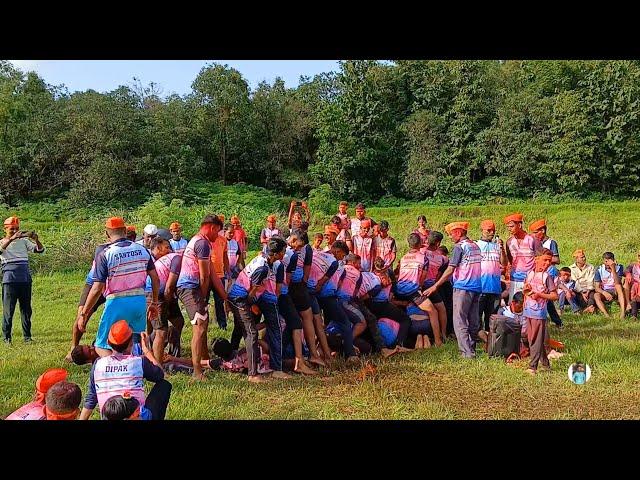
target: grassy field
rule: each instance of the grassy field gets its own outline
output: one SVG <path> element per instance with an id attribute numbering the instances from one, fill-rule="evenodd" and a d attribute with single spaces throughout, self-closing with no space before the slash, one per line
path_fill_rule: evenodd
<path id="1" fill-rule="evenodd" d="M 358 380 L 358 368 L 339 367 L 318 377 L 271 381 L 263 385 L 249 385 L 243 376 L 221 372 L 210 372 L 206 383 L 194 384 L 186 376 L 178 374 L 169 377 L 174 389 L 167 416 L 171 419 L 583 419 L 640 419 L 640 373 L 636 360 L 640 350 L 640 321 L 608 319 L 599 315 L 583 316 L 565 315 L 563 331 L 550 326 L 551 336 L 566 343 L 566 356 L 552 363 L 553 370 L 531 378 L 525 374 L 526 362 L 510 365 L 481 353 L 476 360 L 461 360 L 454 341 L 441 348 L 409 353 L 386 360 L 376 360 L 377 374 Z M 473 207 L 420 207 L 372 208 L 369 213 L 376 220 L 387 219 L 403 253 L 407 249 L 403 240 L 420 212 L 426 215 L 432 228 L 440 229 L 449 221 L 464 219 L 471 221 L 474 233 L 483 218 L 494 218 L 502 238 L 508 235 L 499 220 L 510 211 L 521 210 L 529 222 L 544 216 L 548 221 L 550 235 L 558 241 L 563 265 L 570 263 L 570 252 L 579 247 L 585 248 L 589 262 L 597 263 L 602 251 L 612 250 L 624 265 L 633 260 L 640 247 L 640 202 L 612 202 L 599 204 L 536 205 L 532 204 Z M 14 318 L 14 345 L 0 344 L 0 419 L 29 400 L 33 393 L 35 378 L 48 367 L 66 367 L 85 393 L 89 368 L 65 364 L 63 358 L 69 348 L 71 327 L 86 270 L 39 273 L 34 280 L 33 344 L 22 344 L 19 314 Z M 567 379 L 567 368 L 576 360 L 586 361 L 592 367 L 592 378 L 585 386 L 576 386 Z M 45 244 L 54 250 L 63 248 L 58 225 L 50 221 L 49 231 L 43 221 L 41 230 Z M 95 333 L 98 319 L 96 315 L 91 321 L 85 339 L 90 343 Z M 183 347 L 187 355 L 191 332 L 188 326 L 183 336 Z M 209 336 L 231 335 L 210 325 Z M 29 217 L 23 217 L 28 228 Z"/>

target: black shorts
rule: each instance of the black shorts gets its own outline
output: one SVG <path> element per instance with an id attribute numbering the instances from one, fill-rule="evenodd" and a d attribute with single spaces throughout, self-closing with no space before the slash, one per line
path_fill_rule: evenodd
<path id="1" fill-rule="evenodd" d="M 289 286 L 289 295 L 298 312 L 301 312 L 311 308 L 312 301 L 306 285 L 304 282 L 292 282 Z"/>
<path id="2" fill-rule="evenodd" d="M 83 306 L 86 302 L 89 293 L 92 287 L 92 285 L 85 284 L 82 292 L 80 297 L 79 306 Z M 105 303 L 106 299 L 104 295 L 100 295 L 91 311 L 92 314 L 96 312 L 99 306 Z"/>
<path id="3" fill-rule="evenodd" d="M 184 319 L 178 303 L 178 299 L 174 297 L 174 298 L 168 301 L 162 298 L 158 299 L 162 302 L 159 317 L 151 321 L 152 328 L 155 330 L 168 330 L 169 322 L 173 325 L 180 328 L 184 325 Z M 147 292 L 146 296 L 147 302 L 147 306 L 152 302 L 152 294 Z"/>
<path id="4" fill-rule="evenodd" d="M 278 309 L 279 313 L 285 319 L 287 330 L 295 330 L 302 329 L 302 323 L 301 319 L 289 294 L 281 294 L 278 299 Z"/>

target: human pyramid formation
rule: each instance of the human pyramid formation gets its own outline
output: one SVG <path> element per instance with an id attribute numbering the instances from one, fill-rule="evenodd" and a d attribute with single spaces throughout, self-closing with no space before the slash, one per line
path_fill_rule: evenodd
<path id="1" fill-rule="evenodd" d="M 79 391 L 65 381 L 66 371 L 52 368 L 37 381 L 37 399 L 8 417 L 18 419 L 53 417 L 88 419 L 97 405 L 103 419 L 164 419 L 172 388 L 163 373 L 183 371 L 202 381 L 207 369 L 247 372 L 249 382 L 262 383 L 269 377 L 291 378 L 287 371 L 314 376 L 320 368 L 330 368 L 341 355 L 347 364 L 360 364 L 359 357 L 368 354 L 392 355 L 440 345 L 454 337 L 463 358 L 475 358 L 477 342 L 486 342 L 491 318 L 497 314 L 515 321 L 522 331 L 520 355 L 530 357 L 527 373 L 535 375 L 539 367 L 550 370 L 549 358 L 559 357 L 545 327 L 548 315 L 561 329 L 562 321 L 554 303 L 558 299 L 561 313 L 569 304 L 575 313 L 600 311 L 608 316 L 606 304 L 618 299 L 622 316 L 628 311 L 636 317 L 640 298 L 640 261 L 623 270 L 609 251 L 603 255 L 604 263 L 597 268 L 587 263 L 583 250 L 574 251 L 575 264 L 559 269 L 558 243 L 548 237 L 545 219 L 531 222 L 528 234 L 523 228 L 523 214 L 515 213 L 503 218 L 511 237 L 505 242 L 498 238 L 493 220 L 481 221 L 479 241 L 469 239 L 469 222 L 454 221 L 443 228 L 454 244 L 451 256 L 442 242 L 444 234 L 427 228 L 426 218 L 420 215 L 416 229 L 407 237 L 409 251 L 396 263 L 397 248 L 388 221 L 368 218 L 363 204 L 356 205 L 354 218 L 349 218 L 347 202 L 341 202 L 330 224 L 309 243 L 310 213 L 304 201 L 291 203 L 287 233 L 276 226 L 276 216 L 270 215 L 260 237 L 262 252 L 247 262 L 247 236 L 236 215 L 225 226 L 223 215 L 205 215 L 199 231 L 187 242 L 177 221 L 170 225 L 170 237 L 161 235 L 156 226 L 146 225 L 142 239 L 136 242 L 135 228 L 116 216 L 105 223 L 108 242 L 97 247 L 73 327 L 73 347 L 66 358 L 79 365 L 92 363 L 88 392 L 81 413 Z M 216 337 L 209 346 L 207 340 L 209 295 L 213 293 L 217 325 L 226 330 L 228 312 L 234 316 L 231 340 Z M 105 304 L 93 347 L 79 344 L 91 316 L 100 304 Z M 190 359 L 181 357 L 180 339 L 184 321 L 179 304 L 183 306 L 193 328 Z M 144 392 L 144 379 L 156 383 L 147 397 Z M 55 395 L 42 392 L 42 385 L 50 386 Z"/>

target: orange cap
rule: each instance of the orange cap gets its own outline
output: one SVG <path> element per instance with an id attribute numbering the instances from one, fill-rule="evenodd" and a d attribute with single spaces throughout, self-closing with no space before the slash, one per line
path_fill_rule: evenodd
<path id="1" fill-rule="evenodd" d="M 467 231 L 468 231 L 469 227 L 469 222 L 457 221 L 459 222 L 452 222 L 445 226 L 445 230 L 447 234 L 450 234 L 453 230 L 457 229 L 461 229 Z"/>
<path id="2" fill-rule="evenodd" d="M 504 218 L 504 223 L 507 224 L 511 222 L 523 222 L 523 214 L 519 213 L 514 213 L 509 215 Z"/>
<path id="3" fill-rule="evenodd" d="M 66 381 L 68 373 L 65 369 L 61 368 L 52 368 L 47 370 L 37 379 L 36 384 L 36 389 L 39 394 L 45 395 L 51 386 L 60 381 Z"/>
<path id="4" fill-rule="evenodd" d="M 533 222 L 529 225 L 529 230 L 530 232 L 534 232 L 546 226 L 546 221 L 545 219 L 541 219 Z"/>
<path id="5" fill-rule="evenodd" d="M 575 258 L 583 256 L 585 256 L 585 253 L 583 249 L 578 249 L 573 252 L 572 257 Z"/>
<path id="6" fill-rule="evenodd" d="M 230 220 L 230 223 L 234 225 L 239 225 L 240 223 L 239 217 L 237 215 L 233 215 Z"/>
<path id="7" fill-rule="evenodd" d="M 267 221 L 270 222 L 276 222 L 276 216 L 274 215 L 268 215 L 267 217 Z"/>
<path id="8" fill-rule="evenodd" d="M 496 228 L 495 224 L 492 220 L 486 219 L 488 220 L 483 220 L 480 224 L 481 229 L 483 230 L 487 230 L 491 229 L 495 230 Z"/>
<path id="9" fill-rule="evenodd" d="M 126 231 L 129 232 L 136 232 L 136 228 L 135 225 L 127 225 L 126 227 Z"/>
<path id="10" fill-rule="evenodd" d="M 326 225 L 325 228 L 325 232 L 323 233 L 328 234 L 333 233 L 337 235 L 338 235 L 340 234 L 340 230 L 334 225 Z"/>
<path id="11" fill-rule="evenodd" d="M 174 230 L 181 229 L 182 227 L 182 225 L 178 222 L 172 222 L 170 225 L 169 230 Z"/>
<path id="12" fill-rule="evenodd" d="M 121 345 L 125 343 L 130 339 L 133 334 L 133 332 L 126 320 L 119 320 L 110 327 L 108 338 L 109 343 L 116 345 Z"/>
<path id="13" fill-rule="evenodd" d="M 19 226 L 19 224 L 20 222 L 18 217 L 12 216 L 7 218 L 4 221 L 4 226 Z"/>
<path id="14" fill-rule="evenodd" d="M 111 229 L 115 229 L 126 228 L 126 226 L 124 220 L 120 217 L 111 217 L 106 221 L 105 226 L 106 228 Z"/>

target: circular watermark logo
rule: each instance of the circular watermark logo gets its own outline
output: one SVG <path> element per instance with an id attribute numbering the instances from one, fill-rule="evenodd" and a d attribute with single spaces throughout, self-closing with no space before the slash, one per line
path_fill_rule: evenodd
<path id="1" fill-rule="evenodd" d="M 590 379 L 591 375 L 591 369 L 589 365 L 583 362 L 575 362 L 569 367 L 568 372 L 568 377 L 574 384 L 581 385 L 585 384 Z"/>

